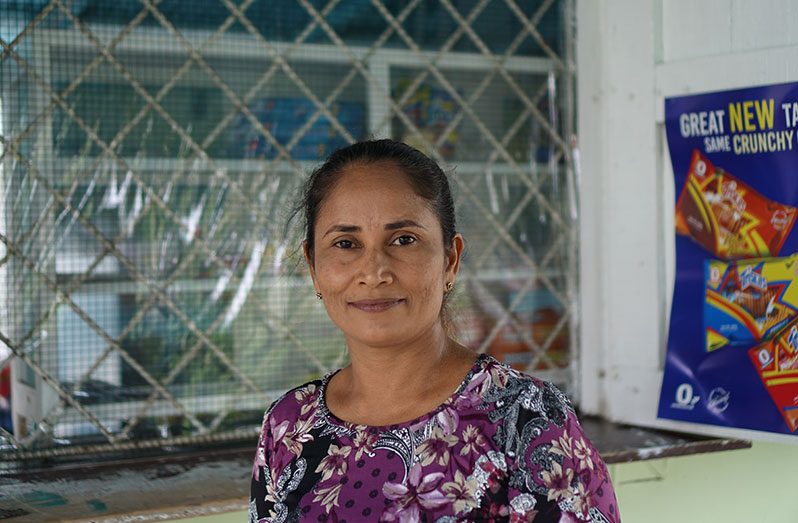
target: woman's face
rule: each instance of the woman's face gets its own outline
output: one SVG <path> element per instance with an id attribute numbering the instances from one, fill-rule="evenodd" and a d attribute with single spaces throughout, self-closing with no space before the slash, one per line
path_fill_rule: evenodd
<path id="1" fill-rule="evenodd" d="M 344 333 L 349 341 L 371 347 L 398 346 L 411 343 L 440 327 L 440 312 L 446 284 L 455 280 L 463 244 L 462 239 L 458 234 L 451 249 L 444 248 L 440 223 L 426 201 L 414 192 L 405 175 L 393 162 L 348 165 L 333 189 L 322 202 L 314 229 L 314 258 L 308 260 L 315 287 L 322 295 L 328 314 Z"/>

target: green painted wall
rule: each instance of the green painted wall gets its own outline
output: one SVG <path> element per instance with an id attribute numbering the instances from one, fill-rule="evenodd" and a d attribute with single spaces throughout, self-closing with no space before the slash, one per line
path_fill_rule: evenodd
<path id="1" fill-rule="evenodd" d="M 798 523 L 798 495 L 793 471 L 798 470 L 798 446 L 755 442 L 753 448 L 692 456 L 616 465 L 610 467 L 624 523 L 715 523 Z M 246 512 L 235 512 L 227 514 L 180 520 L 195 523 L 239 523 L 248 521 Z"/>
<path id="2" fill-rule="evenodd" d="M 798 523 L 798 497 L 792 478 L 798 467 L 798 447 L 793 445 L 766 443 L 754 443 L 753 448 L 685 457 L 617 465 L 610 467 L 624 523 L 696 522 L 701 523 Z"/>

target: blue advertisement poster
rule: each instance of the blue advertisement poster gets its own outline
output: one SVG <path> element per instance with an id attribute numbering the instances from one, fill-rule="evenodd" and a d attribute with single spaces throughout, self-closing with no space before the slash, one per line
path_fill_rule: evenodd
<path id="1" fill-rule="evenodd" d="M 675 284 L 668 336 L 666 359 L 658 412 L 660 418 L 787 434 L 798 434 L 798 314 L 798 202 L 798 82 L 669 98 L 664 101 L 666 130 L 675 183 Z"/>

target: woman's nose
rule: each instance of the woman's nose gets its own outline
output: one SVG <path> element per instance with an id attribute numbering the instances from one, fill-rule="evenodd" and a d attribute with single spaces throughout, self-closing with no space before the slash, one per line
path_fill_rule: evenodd
<path id="1" fill-rule="evenodd" d="M 393 277 L 389 257 L 380 249 L 367 249 L 364 254 L 359 277 L 362 284 L 374 287 L 384 284 L 392 283 Z"/>

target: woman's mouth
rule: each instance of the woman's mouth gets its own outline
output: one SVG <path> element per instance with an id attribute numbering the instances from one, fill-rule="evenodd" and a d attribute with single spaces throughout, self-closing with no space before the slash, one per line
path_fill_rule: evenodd
<path id="1" fill-rule="evenodd" d="M 349 302 L 349 305 L 354 307 L 359 310 L 366 312 L 382 312 L 392 308 L 405 301 L 402 299 L 370 299 L 366 300 L 360 300 L 352 302 Z"/>

